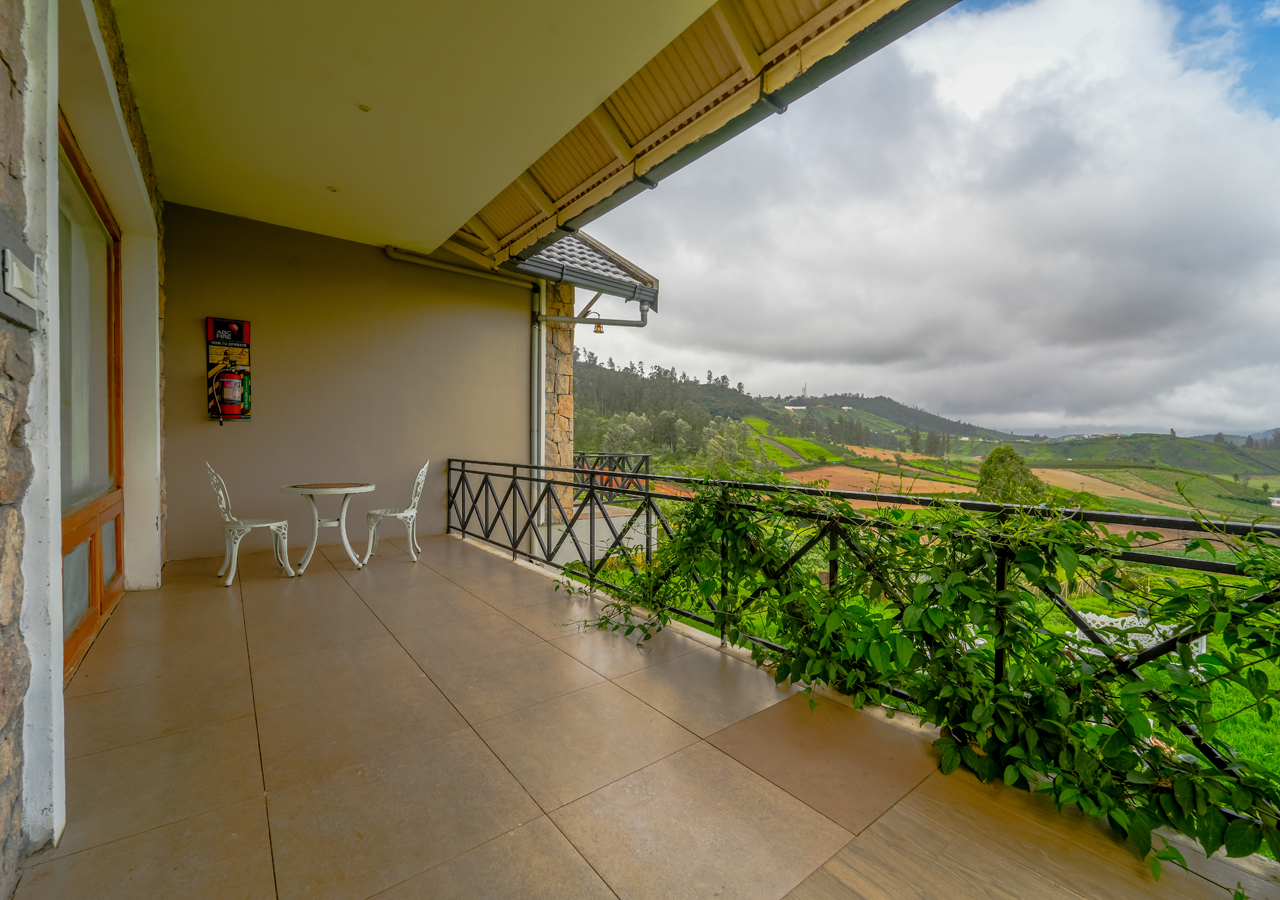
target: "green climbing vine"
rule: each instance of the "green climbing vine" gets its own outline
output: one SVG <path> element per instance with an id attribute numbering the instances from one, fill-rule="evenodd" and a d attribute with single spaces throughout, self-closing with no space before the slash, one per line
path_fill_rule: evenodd
<path id="1" fill-rule="evenodd" d="M 835 497 L 757 490 L 709 481 L 674 512 L 671 535 L 658 544 L 651 560 L 614 558 L 600 574 L 611 582 L 611 601 L 595 626 L 626 631 L 643 643 L 681 612 L 701 617 L 785 681 L 840 690 L 857 705 L 872 704 L 910 711 L 943 730 L 936 746 L 944 773 L 965 765 L 981 779 L 1048 793 L 1060 807 L 1073 803 L 1130 839 L 1159 878 L 1161 860 L 1186 865 L 1177 848 L 1153 834 L 1158 827 L 1172 828 L 1198 841 L 1207 854 L 1249 855 L 1265 845 L 1280 858 L 1280 775 L 1236 753 L 1219 735 L 1220 724 L 1233 715 L 1273 716 L 1280 689 L 1267 674 L 1280 654 L 1280 549 L 1260 536 L 1208 535 L 1188 548 L 1238 563 L 1238 576 L 1126 565 L 1117 556 L 1156 534 L 1114 534 L 1102 527 L 1045 510 L 966 511 L 950 504 L 926 509 L 855 509 Z M 1071 605 L 1086 597 L 1140 626 L 1088 628 Z M 1211 688 L 1226 681 L 1243 687 L 1254 702 L 1241 710 L 1218 709 Z M 1166 653 L 1148 660 L 1136 636 L 1169 640 Z M 1205 653 L 1194 652 L 1200 636 L 1209 638 Z"/>

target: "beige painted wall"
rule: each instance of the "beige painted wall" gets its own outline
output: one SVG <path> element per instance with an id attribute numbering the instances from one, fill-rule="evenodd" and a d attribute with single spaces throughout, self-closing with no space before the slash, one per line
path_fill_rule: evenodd
<path id="1" fill-rule="evenodd" d="M 302 497 L 279 493 L 280 484 L 312 481 L 369 481 L 378 490 L 353 497 L 347 518 L 352 544 L 363 550 L 367 509 L 405 505 L 415 472 L 428 457 L 433 461 L 420 507 L 419 534 L 443 533 L 445 525 L 445 460 L 450 457 L 527 462 L 528 453 L 530 293 L 521 288 L 389 260 L 379 248 L 169 203 L 165 210 L 166 277 L 165 404 L 169 559 L 222 555 L 221 520 L 204 470 L 207 459 L 228 483 L 234 511 L 240 517 L 288 516 L 295 562 L 310 535 L 310 516 Z M 205 316 L 250 319 L 253 384 L 253 420 L 220 425 L 205 414 Z M 242 544 L 242 550 L 270 548 L 263 528 Z M 387 522 L 385 536 L 404 535 L 399 523 Z M 337 530 L 323 529 L 320 543 L 336 541 Z"/>

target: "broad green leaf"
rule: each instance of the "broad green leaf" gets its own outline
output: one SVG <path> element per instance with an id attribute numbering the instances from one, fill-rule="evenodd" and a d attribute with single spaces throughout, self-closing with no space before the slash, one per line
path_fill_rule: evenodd
<path id="1" fill-rule="evenodd" d="M 1262 839 L 1262 832 L 1260 827 L 1250 820 L 1241 818 L 1230 823 L 1225 830 L 1224 841 L 1228 857 L 1236 858 L 1243 857 L 1253 854 L 1259 849 Z"/>

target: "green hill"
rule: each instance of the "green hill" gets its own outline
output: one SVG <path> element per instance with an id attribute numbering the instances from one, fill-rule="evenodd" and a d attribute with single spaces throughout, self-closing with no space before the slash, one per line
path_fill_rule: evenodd
<path id="1" fill-rule="evenodd" d="M 833 419 L 843 415 L 854 416 L 873 431 L 881 432 L 904 431 L 912 427 L 918 428 L 922 433 L 933 431 L 950 435 L 999 441 L 1017 439 L 1016 435 L 991 430 L 960 421 L 950 419 L 903 404 L 886 396 L 867 397 L 859 394 L 837 394 L 814 398 L 792 398 L 764 401 L 766 405 L 785 413 L 784 406 L 805 405 L 809 410 L 798 415 L 815 415 L 825 419 Z"/>
<path id="2" fill-rule="evenodd" d="M 1190 438 L 1177 438 L 1170 435 L 1139 434 L 1126 437 L 1092 438 L 1057 442 L 1014 445 L 1031 465 L 1055 465 L 1067 468 L 1081 468 L 1089 466 L 1139 465 L 1174 468 L 1231 477 L 1238 474 L 1280 476 L 1280 451 L 1247 450 L 1230 444 L 1216 444 Z"/>

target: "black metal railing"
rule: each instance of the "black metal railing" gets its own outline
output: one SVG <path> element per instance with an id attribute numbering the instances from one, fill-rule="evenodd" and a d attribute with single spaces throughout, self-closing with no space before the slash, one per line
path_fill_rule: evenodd
<path id="1" fill-rule="evenodd" d="M 631 469 L 620 484 L 617 469 L 588 466 L 570 468 L 454 459 L 448 461 L 447 531 L 482 540 L 522 557 L 559 568 L 575 565 L 593 585 L 616 588 L 604 573 L 611 560 L 623 561 L 634 574 L 639 570 L 631 550 L 642 550 L 647 563 L 658 541 L 673 533 L 657 502 L 687 502 L 693 499 L 693 489 L 707 482 L 699 479 L 647 473 L 648 457 L 641 454 L 583 454 L 578 458 L 588 462 L 593 456 L 611 456 L 620 460 L 641 458 L 645 471 Z M 1263 534 L 1280 537 L 1280 525 L 1236 522 L 1203 522 L 1198 519 L 1075 509 L 1056 509 L 872 492 L 836 491 L 791 485 L 734 483 L 738 487 L 766 493 L 788 493 L 891 505 L 928 507 L 951 506 L 970 511 L 994 513 L 1017 511 L 1034 515 L 1056 515 L 1087 522 L 1169 532 L 1236 535 Z M 1116 552 L 1115 559 L 1143 564 L 1229 575 L 1238 573 L 1236 564 L 1147 549 Z M 819 532 L 773 578 L 795 565 L 822 540 L 852 542 L 851 523 L 828 514 L 793 512 L 792 517 L 814 519 Z M 1090 633 L 1087 623 L 1068 603 L 1062 612 L 1085 633 Z M 833 582 L 838 576 L 834 563 L 828 576 Z M 703 618 L 688 612 L 689 617 L 702 622 Z"/>
<path id="2" fill-rule="evenodd" d="M 648 485 L 637 476 L 649 476 L 651 454 L 643 453 L 601 453 L 581 452 L 573 455 L 573 468 L 585 471 L 575 480 L 578 485 L 587 485 L 592 478 L 597 489 L 606 490 L 613 488 L 635 490 L 646 490 Z M 586 472 L 594 473 L 589 477 Z"/>
<path id="3" fill-rule="evenodd" d="M 690 502 L 703 480 L 630 470 L 625 487 L 614 481 L 616 470 L 582 467 L 566 468 L 452 459 L 448 462 L 447 531 L 486 542 L 520 557 L 561 569 L 570 568 L 593 588 L 619 588 L 609 577 L 614 566 L 638 575 L 640 558 L 651 563 L 658 541 L 674 535 L 660 504 Z M 1280 538 L 1280 525 L 1236 522 L 1210 522 L 1186 518 L 1026 506 L 1014 507 L 992 503 L 766 484 L 734 484 L 761 493 L 785 492 L 850 501 L 871 501 L 886 505 L 929 507 L 948 505 L 975 512 L 1053 515 L 1100 524 L 1175 533 L 1232 535 L 1263 534 Z M 762 573 L 774 583 L 814 551 L 830 560 L 824 579 L 834 592 L 840 574 L 835 552 L 843 545 L 859 556 L 855 526 L 868 524 L 827 512 L 796 510 L 787 515 L 803 521 L 807 539 L 780 568 Z M 1120 653 L 1061 593 L 1048 597 L 1086 640 L 1115 658 L 1117 676 L 1132 678 L 1139 667 L 1177 650 L 1179 644 L 1203 637 L 1189 632 L 1172 635 L 1139 652 Z M 1113 553 L 1114 558 L 1142 564 L 1218 574 L 1237 574 L 1236 564 L 1147 548 Z M 1229 762 L 1189 724 L 1178 728 L 1212 765 L 1223 769 Z M 674 616 L 716 628 L 714 620 L 693 610 L 667 607 Z M 997 589 L 1003 589 L 1010 558 L 999 552 L 995 561 Z M 1006 666 L 1003 649 L 995 650 L 994 671 L 998 683 Z M 780 651 L 786 649 L 762 636 L 742 635 L 757 645 Z"/>

